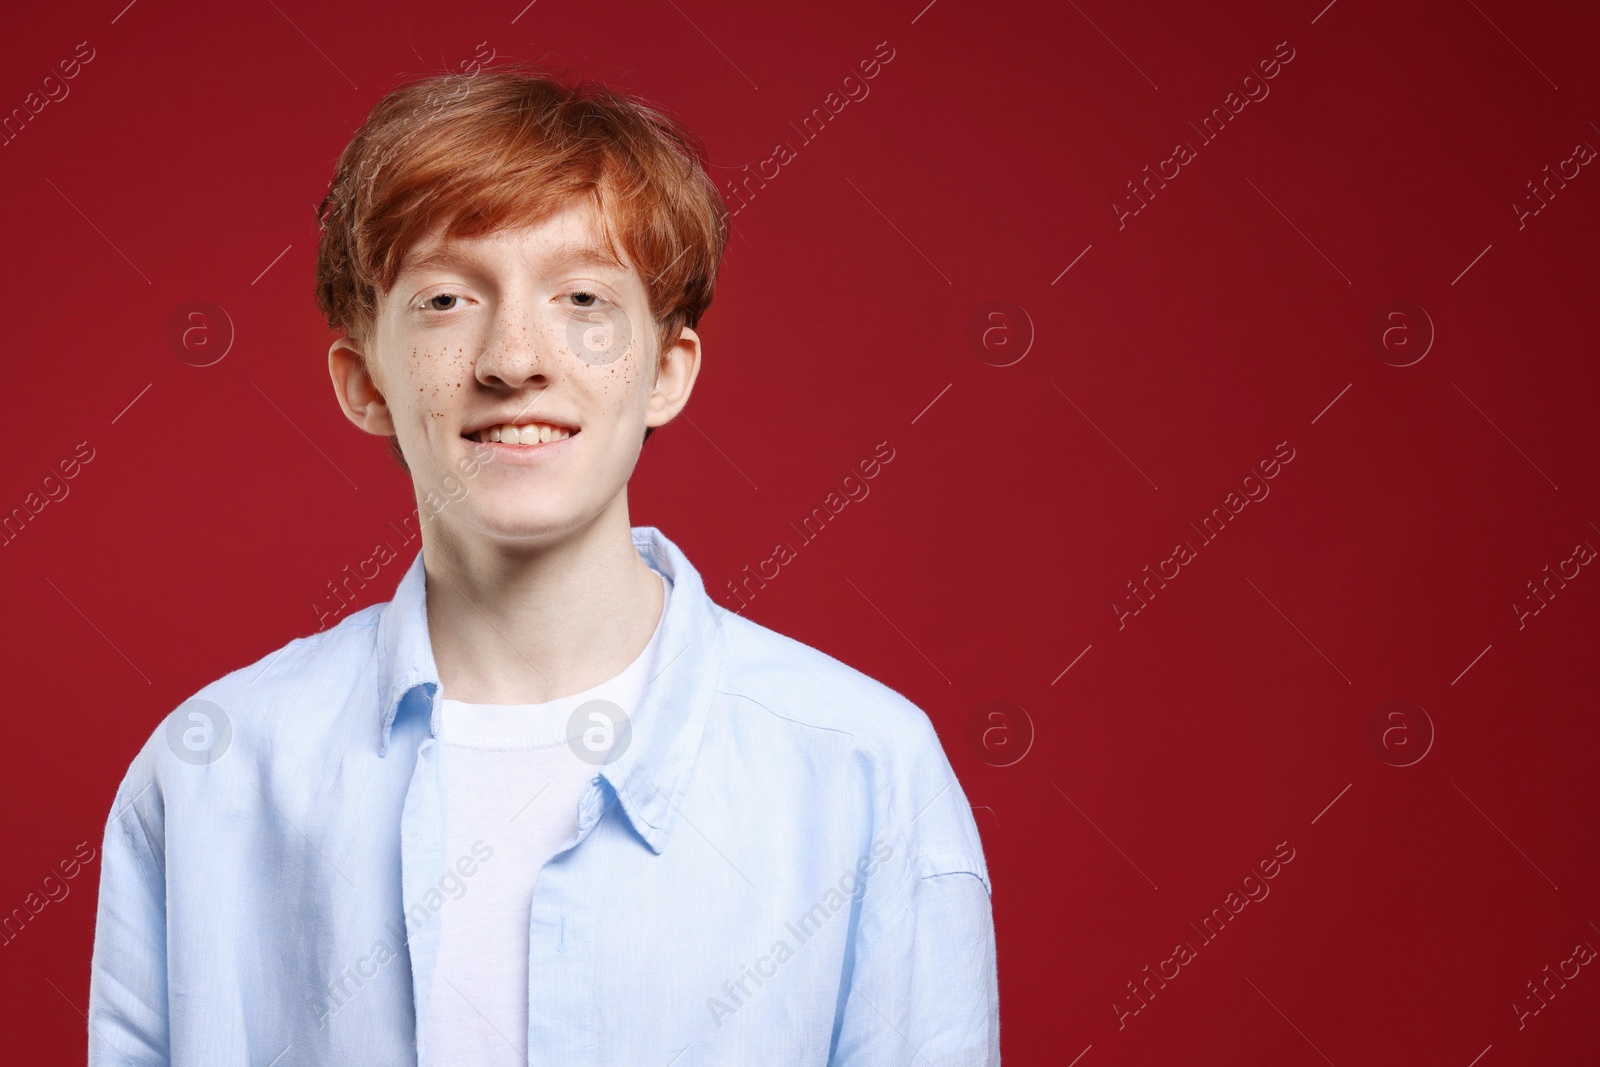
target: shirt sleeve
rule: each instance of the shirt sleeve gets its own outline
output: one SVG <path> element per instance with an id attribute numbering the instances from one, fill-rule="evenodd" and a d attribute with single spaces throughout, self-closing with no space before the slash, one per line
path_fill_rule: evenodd
<path id="1" fill-rule="evenodd" d="M 984 880 L 973 869 L 924 874 L 916 880 L 910 906 L 870 942 L 860 944 L 846 981 L 841 1028 L 828 1067 L 998 1067 L 1000 1062 L 996 952 L 990 895 Z"/>
<path id="2" fill-rule="evenodd" d="M 158 787 L 148 775 L 140 777 L 131 771 L 119 790 L 104 832 L 88 1009 L 88 1067 L 152 1067 L 169 1064 L 165 879 L 163 852 L 155 843 L 160 836 Z"/>

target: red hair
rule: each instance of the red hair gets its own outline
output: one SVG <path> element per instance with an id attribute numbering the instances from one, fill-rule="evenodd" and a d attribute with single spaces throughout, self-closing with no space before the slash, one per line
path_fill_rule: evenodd
<path id="1" fill-rule="evenodd" d="M 661 109 L 583 78 L 568 84 L 544 69 L 518 64 L 482 68 L 475 73 L 433 76 L 401 85 L 380 99 L 339 157 L 329 191 L 317 210 L 321 235 L 316 266 L 316 299 L 330 327 L 360 342 L 372 332 L 379 294 L 392 287 L 408 251 L 435 226 L 444 223 L 444 240 L 536 224 L 580 197 L 596 206 L 604 247 L 615 257 L 619 243 L 644 283 L 661 352 L 676 341 L 685 325 L 694 327 L 709 306 L 728 235 L 728 209 L 706 168 L 704 147 L 692 131 Z M 394 438 L 390 447 L 405 466 Z"/>

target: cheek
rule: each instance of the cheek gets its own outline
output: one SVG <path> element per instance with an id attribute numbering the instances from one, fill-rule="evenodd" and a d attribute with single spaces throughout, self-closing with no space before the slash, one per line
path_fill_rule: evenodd
<path id="1" fill-rule="evenodd" d="M 591 367 L 595 373 L 591 376 L 592 387 L 608 411 L 635 402 L 641 405 L 648 400 L 647 378 L 639 339 L 635 336 L 619 358 L 608 364 Z"/>
<path id="2" fill-rule="evenodd" d="M 466 345 L 458 343 L 442 343 L 436 346 L 412 345 L 406 360 L 405 375 L 414 391 L 416 410 L 430 422 L 441 422 L 450 418 L 450 407 L 464 395 L 473 373 L 473 360 Z"/>

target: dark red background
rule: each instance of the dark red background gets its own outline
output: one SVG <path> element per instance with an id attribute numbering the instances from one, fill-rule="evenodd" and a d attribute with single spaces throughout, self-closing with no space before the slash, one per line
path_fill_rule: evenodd
<path id="1" fill-rule="evenodd" d="M 1600 547 L 1595 415 L 1597 168 L 1589 165 L 1520 229 L 1512 204 L 1581 142 L 1600 147 L 1594 8 L 1537 9 L 1500 0 L 1191 4 L 707 3 L 384 4 L 360 13 L 300 0 L 239 4 L 29 5 L 0 42 L 0 108 L 10 111 L 85 40 L 95 56 L 1 153 L 7 385 L 0 510 L 15 508 L 85 439 L 95 457 L 0 553 L 9 702 L 0 911 L 16 907 L 81 840 L 97 847 L 117 780 L 156 723 L 199 686 L 316 628 L 310 603 L 415 506 L 400 470 L 337 411 L 311 289 L 318 202 L 340 149 L 372 104 L 397 81 L 483 56 L 558 61 L 666 105 L 702 133 L 721 182 L 788 141 L 799 154 L 737 216 L 721 286 L 702 330 L 707 362 L 687 416 L 652 440 L 632 485 L 633 523 L 658 525 L 685 549 L 715 595 L 886 440 L 896 457 L 748 607 L 748 615 L 878 676 L 926 709 L 975 808 L 994 884 L 1004 1057 L 1009 1064 L 1541 1064 L 1594 1062 L 1600 979 L 1588 966 L 1519 1030 L 1512 1004 L 1582 941 L 1600 949 L 1594 643 L 1600 628 L 1600 578 L 1587 566 L 1520 630 L 1512 604 L 1582 541 Z M 0 952 L 8 1058 L 65 1064 L 82 1058 L 98 859 Z M 1283 41 L 1296 58 L 1120 231 L 1110 204 Z M 237 333 L 225 359 L 197 369 L 168 347 L 167 323 L 191 299 L 221 305 Z M 1423 707 L 1437 734 L 1420 763 L 1392 767 L 1368 738 L 1378 707 L 1398 699 Z M 1424 307 L 1436 335 L 1421 362 L 1395 368 L 1368 339 L 1373 316 L 1397 299 Z M 974 710 L 991 699 L 1020 704 L 1036 732 L 1025 758 L 1007 767 L 967 739 Z M 1282 841 L 1296 856 L 1212 945 L 1189 930 Z M 1189 529 L 1285 440 L 1296 457 L 1211 545 Z M 895 56 L 811 144 L 791 129 L 885 40 Z M 1110 605 L 1182 539 L 1200 554 L 1122 630 Z M 1120 1030 L 1112 1004 L 1185 938 L 1200 955 Z M 1004 358 L 968 344 L 974 313 L 989 300 L 1023 308 L 1036 335 L 1018 363 L 1027 327 L 1013 315 Z M 402 568 L 391 564 L 361 603 L 388 598 Z"/>

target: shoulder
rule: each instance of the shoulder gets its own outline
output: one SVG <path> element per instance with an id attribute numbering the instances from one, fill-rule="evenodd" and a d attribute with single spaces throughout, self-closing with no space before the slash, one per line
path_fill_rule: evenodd
<path id="1" fill-rule="evenodd" d="M 351 696 L 369 675 L 382 603 L 351 614 L 328 630 L 297 638 L 197 689 L 159 719 L 130 763 L 116 795 L 112 818 L 137 819 L 149 834 L 152 821 L 161 819 L 165 799 L 241 785 L 240 777 L 261 767 L 257 753 L 270 753 L 274 761 L 293 757 L 296 750 L 323 744 L 353 710 Z"/>
<path id="2" fill-rule="evenodd" d="M 292 735 L 319 735 L 350 702 L 355 690 L 370 684 L 377 639 L 377 624 L 385 604 L 375 604 L 350 615 L 325 631 L 297 638 L 202 687 L 172 713 L 177 716 L 190 706 L 204 701 L 224 716 L 235 741 L 246 746 L 270 739 L 279 747 Z"/>
<path id="3" fill-rule="evenodd" d="M 724 651 L 718 689 L 726 695 L 744 698 L 778 717 L 812 729 L 847 734 L 886 757 L 897 753 L 914 758 L 944 757 L 928 714 L 898 691 L 821 650 L 729 611 L 722 623 Z"/>
<path id="4" fill-rule="evenodd" d="M 916 852 L 921 876 L 965 872 L 977 875 L 988 889 L 988 874 L 972 810 L 928 713 L 897 690 L 818 649 L 728 611 L 722 620 L 723 652 L 717 692 L 733 701 L 740 712 L 768 718 L 774 726 L 809 732 L 836 749 L 854 750 L 882 796 L 890 835 L 904 840 Z"/>

